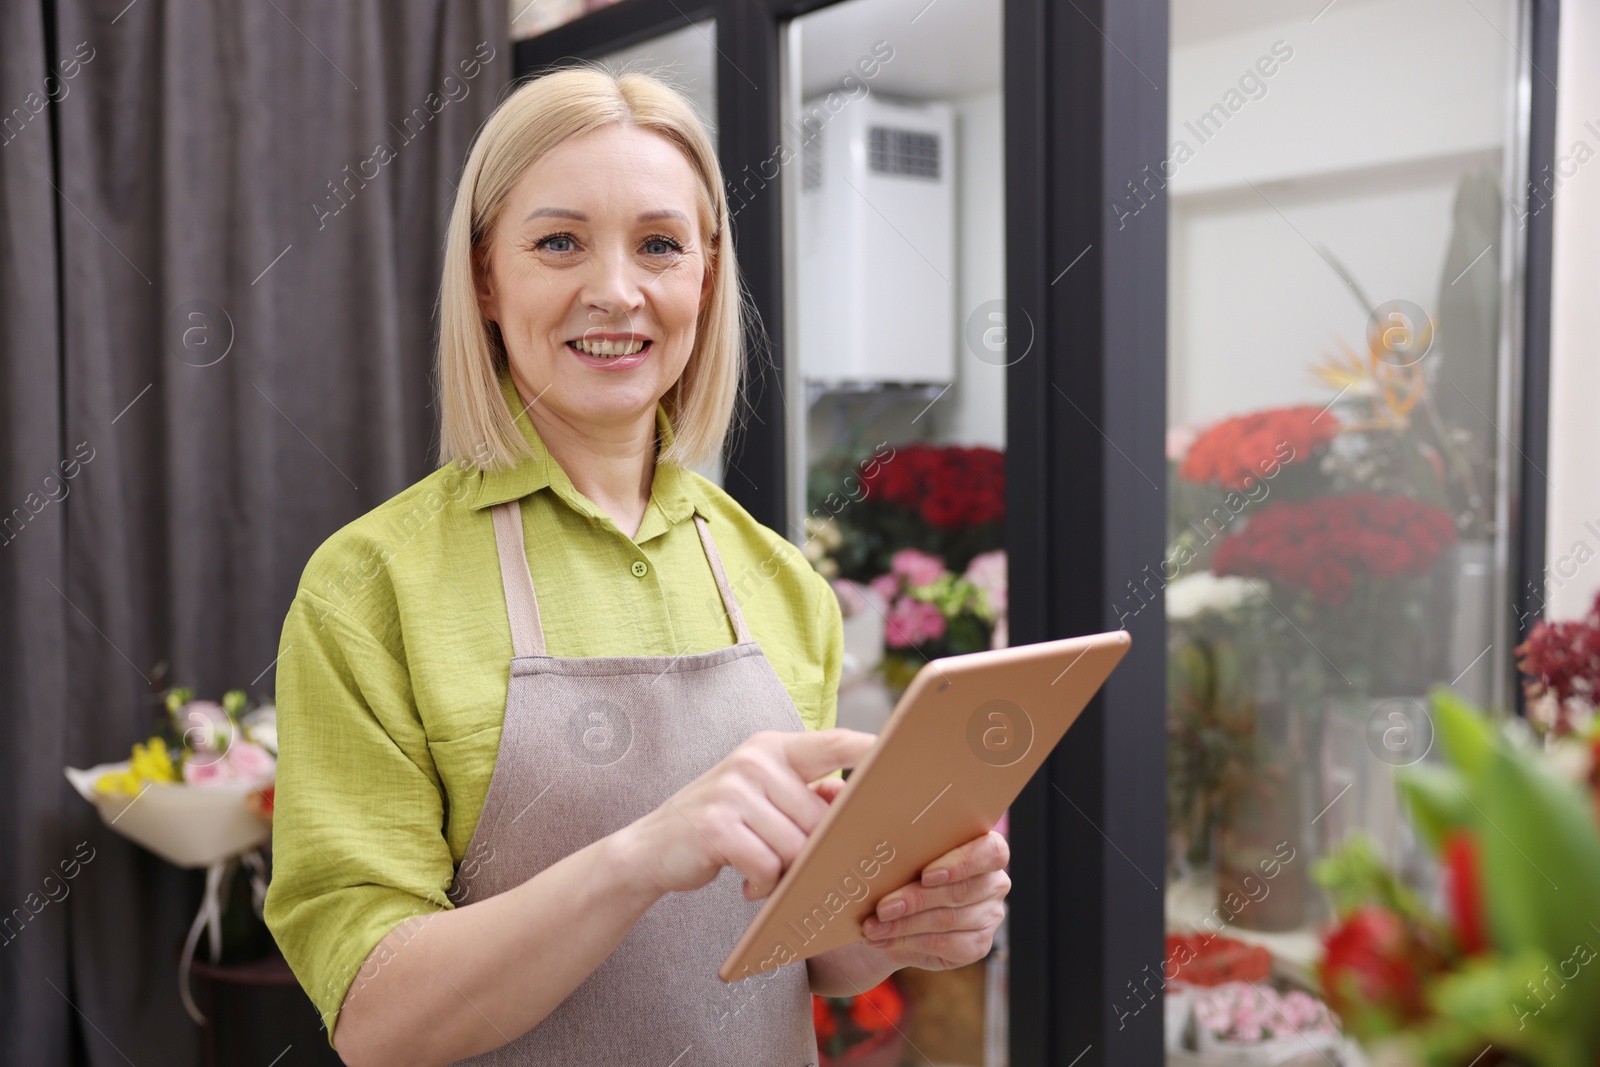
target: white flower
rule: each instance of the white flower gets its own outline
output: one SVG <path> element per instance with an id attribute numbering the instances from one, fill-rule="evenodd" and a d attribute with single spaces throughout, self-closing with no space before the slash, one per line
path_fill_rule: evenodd
<path id="1" fill-rule="evenodd" d="M 1248 580 L 1238 577 L 1218 577 L 1206 572 L 1198 572 L 1178 579 L 1166 585 L 1166 611 L 1169 619 L 1180 620 L 1191 619 L 1206 611 L 1226 612 L 1237 607 L 1255 592 Z"/>
<path id="2" fill-rule="evenodd" d="M 240 721 L 246 735 L 247 739 L 263 747 L 276 757 L 278 751 L 275 706 L 269 704 L 256 708 L 242 717 Z"/>

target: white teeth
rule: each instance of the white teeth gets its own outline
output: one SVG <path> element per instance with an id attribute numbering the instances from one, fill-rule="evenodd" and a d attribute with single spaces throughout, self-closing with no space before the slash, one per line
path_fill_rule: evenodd
<path id="1" fill-rule="evenodd" d="M 612 357 L 636 354 L 646 345 L 643 340 L 623 341 L 598 341 L 578 340 L 569 343 L 587 354 L 604 357 Z"/>

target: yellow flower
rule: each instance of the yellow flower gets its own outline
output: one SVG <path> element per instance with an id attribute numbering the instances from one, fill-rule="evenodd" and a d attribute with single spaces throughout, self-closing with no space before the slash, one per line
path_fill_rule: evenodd
<path id="1" fill-rule="evenodd" d="M 149 783 L 180 781 L 165 742 L 159 737 L 154 737 L 144 744 L 134 743 L 128 769 L 103 773 L 94 786 L 99 794 L 137 795 Z"/>
<path id="2" fill-rule="evenodd" d="M 1341 340 L 1335 340 L 1342 352 L 1310 367 L 1312 374 L 1329 388 L 1337 389 L 1341 396 L 1348 392 L 1353 399 L 1365 400 L 1368 411 L 1365 418 L 1355 420 L 1345 417 L 1341 421 L 1346 430 L 1389 430 L 1400 432 L 1407 428 L 1411 413 L 1424 398 L 1427 387 L 1420 356 L 1412 362 L 1398 361 L 1381 338 L 1369 338 L 1367 352 L 1359 355 Z M 1431 324 L 1415 343 L 1425 345 L 1431 341 Z"/>

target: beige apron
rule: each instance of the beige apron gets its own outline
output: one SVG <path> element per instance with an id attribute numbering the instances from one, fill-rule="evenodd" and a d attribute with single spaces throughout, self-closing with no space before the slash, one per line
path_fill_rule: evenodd
<path id="1" fill-rule="evenodd" d="M 548 657 L 525 549 L 519 500 L 491 509 L 514 648 L 502 736 L 483 811 L 449 895 L 458 906 L 513 888 L 568 855 L 651 812 L 758 730 L 803 731 L 804 727 L 783 684 L 746 627 L 703 516 L 693 517 L 737 642 L 709 652 L 671 656 Z M 760 906 L 742 897 L 742 876 L 731 865 L 698 891 L 666 894 L 648 910 L 606 959 L 535 1028 L 499 1049 L 465 1060 L 462 1064 L 638 1064 L 656 1067 L 815 1065 L 817 1058 L 806 963 L 798 962 L 728 985 L 715 973 Z"/>

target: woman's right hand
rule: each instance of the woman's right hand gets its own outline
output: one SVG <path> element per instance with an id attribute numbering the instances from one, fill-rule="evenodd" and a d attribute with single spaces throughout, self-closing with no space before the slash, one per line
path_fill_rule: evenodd
<path id="1" fill-rule="evenodd" d="M 628 828 L 641 840 L 638 852 L 648 880 L 659 892 L 692 891 L 710 883 L 724 866 L 733 865 L 745 878 L 745 898 L 757 900 L 769 894 L 828 809 L 830 802 L 809 784 L 836 769 L 853 767 L 877 741 L 874 734 L 839 728 L 801 733 L 765 731 L 752 735 L 724 759 Z"/>

